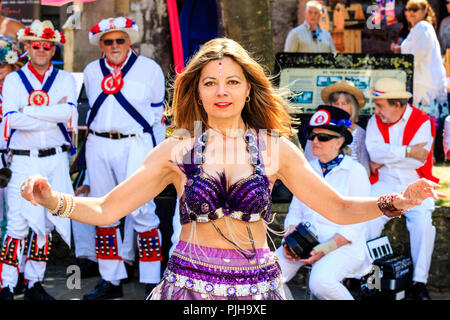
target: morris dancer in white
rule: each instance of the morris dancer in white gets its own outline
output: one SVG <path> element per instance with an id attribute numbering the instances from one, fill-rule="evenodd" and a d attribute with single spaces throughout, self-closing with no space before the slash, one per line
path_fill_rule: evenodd
<path id="1" fill-rule="evenodd" d="M 99 46 L 104 57 L 89 64 L 84 71 L 85 86 L 91 108 L 87 122 L 89 133 L 85 146 L 87 170 L 90 182 L 90 195 L 96 197 L 104 196 L 138 169 L 148 152 L 165 138 L 165 126 L 161 123 L 165 90 L 165 82 L 163 73 L 160 67 L 154 60 L 138 55 L 130 46 L 139 39 L 138 26 L 129 18 L 119 17 L 102 20 L 90 29 L 90 44 Z M 97 227 L 94 241 L 95 228 L 74 222 L 74 236 L 85 252 L 80 249 L 76 256 L 92 257 L 92 249 L 95 243 L 100 273 L 102 279 L 95 289 L 84 296 L 84 299 L 108 299 L 122 296 L 121 280 L 127 277 L 124 261 L 134 261 L 133 245 L 135 240 L 132 228 L 137 232 L 137 241 L 139 252 L 139 264 L 140 282 L 146 284 L 146 294 L 150 293 L 156 283 L 160 282 L 161 262 L 161 237 L 158 227 L 160 221 L 156 214 L 154 201 L 150 201 L 125 219 L 125 231 L 123 243 L 119 228 L 120 220 L 108 226 Z"/>
<path id="2" fill-rule="evenodd" d="M 3 84 L 5 79 L 8 74 L 19 69 L 24 65 L 23 60 L 25 54 L 20 51 L 15 40 L 8 36 L 0 35 L 0 124 L 3 117 L 2 100 L 3 102 Z M 6 227 L 6 221 L 3 221 L 4 216 L 6 216 L 6 212 L 3 210 L 7 208 L 5 200 L 6 195 L 5 188 L 11 176 L 11 172 L 9 168 L 5 168 L 9 160 L 6 150 L 6 142 L 2 135 L 0 138 L 0 157 L 1 155 L 0 170 L 0 224 L 3 228 L 3 223 Z M 18 284 L 14 290 L 15 294 L 23 292 L 23 264 L 19 266 L 20 270 Z M 2 295 L 0 291 L 0 300 L 2 300 Z"/>
<path id="3" fill-rule="evenodd" d="M 375 196 L 383 193 L 399 191 L 411 182 L 419 178 L 426 178 L 437 183 L 439 180 L 432 175 L 432 146 L 435 135 L 434 124 L 428 115 L 406 102 L 412 95 L 405 90 L 405 85 L 395 79 L 385 78 L 377 81 L 371 95 L 375 105 L 375 113 L 368 122 L 366 134 L 366 144 L 371 160 L 371 166 L 372 174 L 370 178 L 372 185 L 371 195 Z M 411 255 L 414 267 L 413 278 L 414 283 L 412 292 L 415 299 L 428 300 L 429 296 L 426 287 L 433 249 L 436 230 L 432 223 L 432 213 L 435 207 L 433 198 L 428 198 L 419 206 L 414 207 L 405 214 L 407 227 L 410 234 Z M 379 237 L 388 219 L 383 217 L 367 222 L 368 240 Z"/>
<path id="4" fill-rule="evenodd" d="M 25 291 L 25 299 L 36 300 L 54 300 L 43 288 L 42 283 L 51 247 L 51 231 L 55 228 L 65 242 L 70 246 L 70 224 L 66 220 L 54 216 L 42 208 L 29 205 L 20 195 L 19 187 L 29 174 L 39 174 L 56 184 L 72 195 L 73 191 L 69 174 L 68 151 L 75 152 L 68 134 L 66 124 L 76 126 L 78 116 L 76 108 L 76 85 L 73 76 L 68 72 L 54 68 L 50 62 L 55 52 L 55 44 L 61 44 L 65 42 L 63 34 L 56 30 L 50 21 L 41 21 L 35 20 L 30 27 L 18 31 L 18 40 L 23 41 L 30 56 L 30 61 L 22 68 L 6 77 L 3 88 L 3 132 L 8 142 L 8 147 L 12 155 L 11 169 L 13 174 L 6 191 L 6 200 L 8 204 L 6 237 L 3 242 L 0 267 L 3 299 L 13 299 L 12 291 L 18 280 L 18 265 L 25 259 L 24 275 L 28 285 Z M 25 241 L 30 227 L 32 231 L 30 243 L 25 247 Z"/>

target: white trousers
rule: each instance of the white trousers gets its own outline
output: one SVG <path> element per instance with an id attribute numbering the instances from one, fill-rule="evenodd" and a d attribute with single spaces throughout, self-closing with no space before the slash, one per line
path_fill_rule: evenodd
<path id="1" fill-rule="evenodd" d="M 338 248 L 323 257 L 312 265 L 308 286 L 314 295 L 320 299 L 325 300 L 355 300 L 347 288 L 340 282 L 345 278 L 350 278 L 358 276 L 363 276 L 367 271 L 364 261 L 352 257 L 342 252 Z M 279 247 L 274 253 L 278 256 L 284 284 L 290 281 L 304 264 L 300 262 L 289 261 L 283 254 L 283 247 Z"/>
<path id="2" fill-rule="evenodd" d="M 90 196 L 97 197 L 103 196 L 109 192 L 116 186 L 130 176 L 137 170 L 153 147 L 151 136 L 147 134 L 136 137 L 114 140 L 100 137 L 90 134 L 86 143 L 86 152 L 87 172 L 89 177 L 91 191 Z M 104 280 L 111 281 L 116 281 L 127 277 L 124 261 L 135 261 L 136 232 L 145 232 L 159 226 L 159 219 L 155 212 L 156 207 L 153 200 L 125 217 L 124 236 L 120 241 L 120 253 L 122 260 L 111 260 L 99 259 L 99 270 Z M 95 227 L 73 221 L 72 225 L 75 242 L 75 253 L 78 258 L 86 258 L 96 261 L 95 242 Z M 160 261 L 139 263 L 140 275 L 140 282 L 147 283 L 157 283 L 160 279 Z M 157 144 L 165 138 L 165 126 L 158 125 L 153 128 Z M 99 226 L 102 227 L 119 226 L 121 221 L 117 221 L 109 226 Z"/>
<path id="3" fill-rule="evenodd" d="M 411 256 L 414 268 L 413 277 L 413 281 L 427 283 L 434 245 L 436 230 L 432 223 L 432 214 L 435 207 L 433 198 L 428 198 L 422 202 L 422 204 L 411 209 L 405 214 L 406 220 L 406 225 L 409 232 L 410 238 Z M 367 232 L 366 239 L 369 240 L 379 237 L 383 230 L 385 225 L 390 219 L 385 216 L 366 222 L 366 228 Z M 378 182 L 372 186 L 371 195 L 375 197 L 397 191 L 386 185 L 381 182 Z"/>
<path id="4" fill-rule="evenodd" d="M 6 235 L 16 239 L 25 239 L 28 235 L 30 227 L 38 236 L 38 246 L 41 247 L 45 244 L 45 237 L 50 235 L 54 227 L 70 247 L 70 220 L 52 216 L 46 209 L 41 206 L 35 207 L 20 196 L 20 185 L 31 175 L 39 174 L 47 179 L 54 190 L 60 191 L 73 194 L 69 173 L 69 166 L 67 153 L 60 153 L 55 155 L 42 158 L 14 155 L 11 167 L 13 173 L 10 181 L 6 189 L 6 203 L 8 204 L 7 217 L 7 224 Z M 23 250 L 19 250 L 18 253 L 19 266 L 23 265 L 25 279 L 33 281 L 42 281 L 46 270 L 46 262 L 25 259 L 28 254 L 24 254 Z M 4 286 L 8 286 L 12 288 L 17 284 L 18 273 L 16 268 L 3 263 L 1 277 Z"/>

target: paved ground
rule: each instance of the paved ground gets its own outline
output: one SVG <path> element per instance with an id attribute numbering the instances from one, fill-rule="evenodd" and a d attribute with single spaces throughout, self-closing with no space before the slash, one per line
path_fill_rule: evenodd
<path id="1" fill-rule="evenodd" d="M 68 289 L 69 286 L 75 283 L 70 279 L 71 272 L 67 273 L 67 267 L 61 266 L 49 265 L 47 269 L 45 281 L 44 281 L 43 285 L 47 292 L 53 296 L 58 300 L 81 300 L 84 294 L 92 290 L 100 279 L 99 277 L 94 277 L 86 279 L 81 279 L 80 285 L 80 289 Z M 123 284 L 124 297 L 115 300 L 143 300 L 145 293 L 145 287 L 142 283 L 141 285 L 135 278 L 127 283 Z M 294 286 L 290 285 L 289 287 L 290 291 L 286 291 L 287 298 L 298 300 L 306 300 L 308 296 L 305 291 L 305 288 L 301 286 Z M 450 300 L 450 291 L 442 293 L 430 291 L 430 295 L 433 300 Z M 14 296 L 18 300 L 23 300 L 23 294 Z"/>

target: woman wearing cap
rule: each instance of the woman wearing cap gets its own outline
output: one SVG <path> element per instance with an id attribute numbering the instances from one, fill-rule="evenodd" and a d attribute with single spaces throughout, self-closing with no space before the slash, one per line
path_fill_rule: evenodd
<path id="1" fill-rule="evenodd" d="M 358 223 L 384 215 L 399 215 L 401 210 L 410 208 L 430 196 L 444 196 L 434 191 L 439 186 L 424 179 L 411 184 L 403 194 L 387 196 L 379 199 L 342 197 L 320 178 L 305 160 L 300 150 L 283 136 L 293 135 L 287 103 L 272 86 L 263 69 L 242 46 L 230 39 L 218 38 L 205 43 L 175 81 L 172 106 L 169 114 L 179 130 L 151 151 L 137 172 L 101 198 L 75 198 L 52 190 L 47 181 L 40 176 L 31 176 L 22 186 L 22 196 L 36 205 L 42 205 L 55 214 L 93 225 L 106 225 L 121 218 L 156 196 L 169 184 L 174 184 L 179 197 L 181 230 L 179 243 L 172 253 L 163 279 L 153 291 L 152 299 L 283 299 L 283 293 L 280 284 L 280 270 L 268 246 L 267 231 L 272 220 L 270 192 L 276 179 L 280 179 L 297 198 L 331 221 L 342 224 Z"/>
<path id="2" fill-rule="evenodd" d="M 437 25 L 435 13 L 427 0 L 409 0 L 406 5 L 405 10 L 405 15 L 410 31 L 406 39 L 402 42 L 400 46 L 392 45 L 392 50 L 404 54 L 414 54 L 414 60 L 413 101 L 413 105 L 425 111 L 430 115 L 437 126 L 439 118 L 448 114 L 447 97 L 447 93 L 446 88 L 447 84 L 446 77 L 446 72 L 442 62 L 441 49 L 436 32 Z"/>
<path id="3" fill-rule="evenodd" d="M 351 81 L 342 80 L 324 88 L 321 93 L 322 102 L 342 109 L 349 113 L 352 124 L 350 128 L 353 136 L 353 140 L 344 151 L 344 153 L 349 153 L 353 159 L 361 163 L 366 170 L 367 174 L 370 175 L 370 159 L 365 144 L 365 130 L 357 124 L 359 116 L 359 110 L 363 108 L 366 103 L 366 99 L 361 90 L 357 89 Z M 312 160 L 316 157 L 312 154 L 310 141 L 307 141 L 305 148 L 305 156 L 308 161 Z"/>
<path id="4" fill-rule="evenodd" d="M 276 251 L 285 282 L 290 281 L 304 264 L 313 264 L 309 280 L 309 286 L 314 295 L 321 299 L 344 300 L 350 300 L 354 298 L 341 281 L 345 278 L 361 276 L 366 273 L 371 264 L 370 259 L 365 249 L 365 224 L 363 223 L 342 226 L 335 224 L 316 212 L 294 197 L 292 201 L 284 223 L 286 232 L 286 236 L 292 232 L 299 223 L 306 223 L 310 225 L 310 230 L 317 235 L 320 244 L 313 248 L 311 255 L 308 259 L 301 259 L 294 254 L 285 243 Z M 347 155 L 343 155 L 343 149 L 352 142 L 353 138 L 348 128 L 350 115 L 344 110 L 331 106 L 320 106 L 309 122 L 308 129 L 308 139 L 311 143 L 312 152 L 315 157 L 310 163 L 313 169 L 332 187 L 343 197 L 365 197 L 370 195 L 370 183 L 362 165 Z"/>

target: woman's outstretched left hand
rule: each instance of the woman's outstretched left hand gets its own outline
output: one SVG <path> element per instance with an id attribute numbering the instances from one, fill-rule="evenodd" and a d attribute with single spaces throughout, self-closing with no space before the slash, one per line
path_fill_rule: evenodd
<path id="1" fill-rule="evenodd" d="M 436 200 L 439 198 L 443 198 L 447 197 L 446 194 L 436 191 L 436 190 L 440 188 L 440 185 L 429 180 L 423 178 L 410 183 L 407 187 L 403 193 L 403 195 L 394 200 L 394 206 L 399 209 L 407 210 L 411 208 L 421 204 L 423 200 L 431 197 Z"/>

